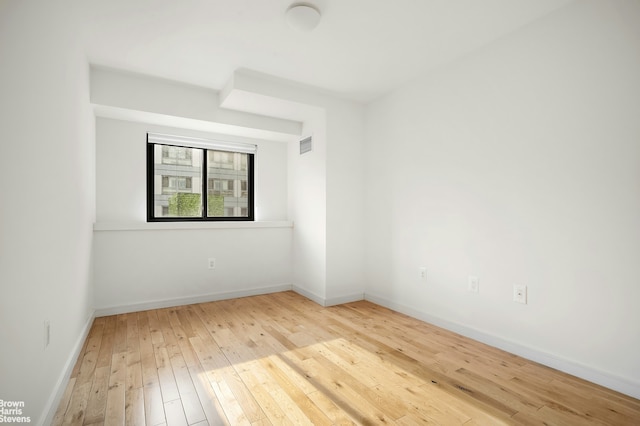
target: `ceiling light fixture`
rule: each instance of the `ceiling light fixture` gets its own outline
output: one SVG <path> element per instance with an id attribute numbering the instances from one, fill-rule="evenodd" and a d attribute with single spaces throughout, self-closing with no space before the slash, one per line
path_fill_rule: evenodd
<path id="1" fill-rule="evenodd" d="M 286 20 L 290 27 L 300 31 L 309 32 L 313 30 L 319 23 L 321 15 L 319 10 L 313 5 L 306 3 L 294 3 L 286 10 Z"/>

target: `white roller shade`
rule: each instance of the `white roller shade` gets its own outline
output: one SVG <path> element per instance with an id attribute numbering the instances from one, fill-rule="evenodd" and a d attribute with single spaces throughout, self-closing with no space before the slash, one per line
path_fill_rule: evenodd
<path id="1" fill-rule="evenodd" d="M 147 140 L 149 143 L 179 146 L 215 150 L 255 154 L 257 151 L 257 146 L 253 144 L 215 140 L 204 139 L 162 134 L 152 133 L 147 133 Z"/>

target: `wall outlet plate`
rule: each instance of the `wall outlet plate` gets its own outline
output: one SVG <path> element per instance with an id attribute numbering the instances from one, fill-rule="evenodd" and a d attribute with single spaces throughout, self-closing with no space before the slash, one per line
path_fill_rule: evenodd
<path id="1" fill-rule="evenodd" d="M 427 280 L 427 271 L 426 267 L 420 267 L 418 273 L 419 271 L 419 279 L 426 282 Z"/>
<path id="2" fill-rule="evenodd" d="M 214 258 L 208 258 L 208 269 L 215 269 L 216 265 L 216 259 Z"/>
<path id="3" fill-rule="evenodd" d="M 475 276 L 468 276 L 468 291 L 471 292 L 478 293 L 479 291 L 479 278 Z"/>
<path id="4" fill-rule="evenodd" d="M 513 288 L 513 298 L 514 302 L 525 304 L 527 304 L 527 287 L 524 285 L 514 285 Z"/>
<path id="5" fill-rule="evenodd" d="M 45 319 L 44 324 L 44 349 L 45 349 L 49 346 L 51 334 L 50 333 L 50 321 Z"/>

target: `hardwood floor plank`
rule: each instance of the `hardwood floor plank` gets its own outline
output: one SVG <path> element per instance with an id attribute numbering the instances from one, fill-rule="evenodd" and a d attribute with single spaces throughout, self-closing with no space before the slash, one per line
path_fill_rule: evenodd
<path id="1" fill-rule="evenodd" d="M 340 409 L 326 394 L 321 391 L 317 391 L 307 394 L 307 396 L 324 414 L 334 425 L 353 425 L 357 424 L 355 419 L 346 412 Z"/>
<path id="2" fill-rule="evenodd" d="M 157 384 L 147 386 L 146 384 L 143 389 L 145 418 L 145 422 L 147 426 L 154 426 L 162 424 L 166 422 L 164 407 L 160 386 Z"/>
<path id="3" fill-rule="evenodd" d="M 127 352 L 113 353 L 109 380 L 109 384 L 106 401 L 105 418 L 105 423 L 112 425 L 120 424 L 124 425 L 125 416 L 126 382 L 126 364 Z M 126 345 L 123 345 L 123 349 L 126 349 Z"/>
<path id="4" fill-rule="evenodd" d="M 107 394 L 107 407 L 105 412 L 104 423 L 106 425 L 125 425 L 125 391 L 124 387 L 110 388 Z"/>
<path id="5" fill-rule="evenodd" d="M 554 374 L 552 381 L 562 383 L 566 387 L 568 395 L 574 392 L 582 394 L 595 401 L 603 400 L 624 408 L 621 409 L 630 413 L 635 412 L 640 409 L 640 400 L 631 397 L 596 384 L 585 381 L 538 364 L 538 368 L 544 371 L 551 370 Z"/>
<path id="6" fill-rule="evenodd" d="M 398 425 L 403 426 L 426 425 L 439 425 L 441 424 L 436 422 L 431 419 L 424 417 L 416 416 L 412 414 L 407 414 L 401 418 L 396 420 L 395 424 Z"/>
<path id="7" fill-rule="evenodd" d="M 257 401 L 269 422 L 279 425 L 286 425 L 293 424 L 288 418 L 276 401 L 273 398 L 266 387 L 262 385 L 262 384 L 251 371 L 261 367 L 254 363 L 253 368 L 246 371 L 240 374 L 242 378 Z"/>
<path id="8" fill-rule="evenodd" d="M 196 392 L 194 388 L 194 393 L 181 393 L 180 401 L 182 402 L 183 409 L 188 423 L 191 424 L 200 423 L 198 422 L 206 421 L 206 416 L 202 407 L 202 405 Z"/>
<path id="9" fill-rule="evenodd" d="M 231 391 L 237 402 L 241 407 L 244 415 L 252 423 L 265 417 L 264 413 L 249 390 L 236 371 L 229 369 L 222 374 L 223 380 L 219 383 L 224 383 Z"/>
<path id="10" fill-rule="evenodd" d="M 346 370 L 341 368 L 326 358 L 321 356 L 315 358 L 319 363 L 323 370 L 338 383 L 338 381 L 342 382 L 370 404 L 382 412 L 384 416 L 393 419 L 401 418 L 407 411 L 407 407 L 402 400 L 398 399 L 397 395 L 381 393 L 376 387 L 368 387 L 361 383 Z"/>
<path id="11" fill-rule="evenodd" d="M 104 328 L 105 318 L 95 318 L 91 326 L 88 334 L 79 353 L 78 359 L 77 359 L 73 369 L 71 373 L 70 378 L 76 378 L 79 372 L 82 362 L 84 355 L 86 352 L 89 341 L 89 337 L 92 333 L 97 324 L 103 328 L 103 335 L 104 333 Z"/>
<path id="12" fill-rule="evenodd" d="M 167 426 L 188 426 L 188 423 L 186 419 L 182 404 L 181 404 L 180 400 L 173 400 L 165 403 L 164 406 Z"/>
<path id="13" fill-rule="evenodd" d="M 56 426 L 61 425 L 67 412 L 75 384 L 76 379 L 75 377 L 71 377 L 69 382 L 66 387 L 65 390 L 55 414 L 52 423 L 52 425 Z"/>
<path id="14" fill-rule="evenodd" d="M 109 317 L 103 317 L 104 321 L 104 325 L 102 341 L 100 350 L 96 364 L 96 367 L 101 367 L 110 366 L 113 352 L 113 343 L 115 338 L 116 322 L 116 316 L 111 316 Z"/>
<path id="15" fill-rule="evenodd" d="M 143 387 L 143 376 L 141 359 L 141 355 L 139 350 L 131 352 L 132 351 L 127 352 L 127 362 L 126 385 L 127 389 L 130 390 L 141 388 Z"/>
<path id="16" fill-rule="evenodd" d="M 467 349 L 463 349 L 457 345 L 455 352 L 449 351 L 435 355 L 434 359 L 442 365 L 449 364 L 456 364 L 458 368 L 469 367 L 478 372 L 488 379 L 499 378 L 506 380 L 511 380 L 514 376 L 514 372 L 518 370 L 519 366 L 515 365 L 511 365 L 506 361 L 493 361 L 478 354 L 469 353 Z"/>
<path id="17" fill-rule="evenodd" d="M 379 372 L 369 368 L 370 364 L 367 365 L 367 360 L 360 356 L 357 347 L 350 345 L 343 338 L 322 343 L 322 347 L 318 348 L 318 354 L 332 362 L 342 369 L 349 370 L 350 374 L 357 380 L 367 387 L 372 387 L 379 383 L 383 380 L 380 375 L 384 370 Z"/>
<path id="18" fill-rule="evenodd" d="M 54 425 L 239 425 L 331 424 L 336 425 L 419 424 L 510 425 L 640 425 L 640 401 L 635 399 L 365 301 L 324 308 L 292 291 L 251 297 L 175 307 L 97 318 L 92 325 L 53 420 Z"/>
<path id="19" fill-rule="evenodd" d="M 234 332 L 229 329 L 220 329 L 213 338 L 229 363 L 236 366 L 236 368 L 241 369 L 244 362 L 252 360 L 254 355 L 250 348 L 238 339 Z"/>
<path id="20" fill-rule="evenodd" d="M 159 387 L 159 382 L 152 339 L 150 331 L 147 312 L 141 312 L 137 314 L 138 333 L 138 337 L 140 364 L 143 386 L 146 390 L 147 387 Z M 147 404 L 145 391 L 145 408 Z M 146 421 L 148 424 L 148 414 L 146 414 Z"/>
<path id="21" fill-rule="evenodd" d="M 227 418 L 228 418 L 231 425 L 250 425 L 251 423 L 248 419 L 239 403 L 228 386 L 226 382 L 223 380 L 219 382 L 210 382 L 217 399 L 219 400 Z"/>
<path id="22" fill-rule="evenodd" d="M 125 425 L 130 426 L 143 426 L 146 424 L 144 398 L 144 389 L 140 387 L 138 388 L 127 388 L 125 402 Z"/>
<path id="23" fill-rule="evenodd" d="M 481 392 L 502 403 L 507 406 L 512 407 L 515 411 L 530 410 L 536 410 L 541 408 L 542 404 L 528 400 L 520 393 L 512 391 L 506 387 L 507 382 L 497 383 L 489 380 L 465 368 L 459 368 L 451 375 L 461 383 L 465 383 Z"/>
<path id="24" fill-rule="evenodd" d="M 472 399 L 462 399 L 457 396 L 444 387 L 436 386 L 432 383 L 426 383 L 417 388 L 411 388 L 416 392 L 407 396 L 409 403 L 412 407 L 417 408 L 423 413 L 439 422 L 444 423 L 450 422 L 455 419 L 460 419 L 460 422 L 468 423 L 474 421 L 478 424 L 491 425 L 497 425 L 512 424 L 511 418 L 506 416 L 501 412 L 487 409 L 486 407 Z"/>
<path id="25" fill-rule="evenodd" d="M 325 370 L 323 365 L 315 358 L 310 358 L 304 361 L 306 373 L 313 382 L 315 386 L 337 406 L 360 424 L 392 424 L 393 420 L 384 414 L 384 412 L 364 398 L 337 377 L 330 374 Z"/>
<path id="26" fill-rule="evenodd" d="M 307 364 L 292 354 L 288 353 L 271 355 L 269 359 L 274 363 L 276 367 L 280 369 L 292 383 L 295 386 L 302 392 L 307 395 L 318 391 L 317 383 L 312 380 L 307 368 Z M 320 351 L 315 355 L 314 359 L 321 356 Z"/>
<path id="27" fill-rule="evenodd" d="M 216 382 L 222 380 L 221 371 L 230 366 L 225 356 L 215 342 L 211 338 L 208 342 L 198 337 L 194 337 L 189 340 L 202 367 L 210 381 Z"/>
<path id="28" fill-rule="evenodd" d="M 181 306 L 176 308 L 173 312 L 175 312 L 175 316 L 177 321 L 182 327 L 187 339 L 191 337 L 195 337 L 196 335 L 193 328 L 193 324 L 188 314 L 188 310 L 186 306 Z"/>
<path id="29" fill-rule="evenodd" d="M 206 374 L 202 369 L 200 365 L 195 366 L 190 366 L 189 371 L 192 381 L 208 423 L 212 426 L 217 425 L 228 425 L 229 423 L 218 399 L 210 384 Z"/>
<path id="30" fill-rule="evenodd" d="M 151 337 L 151 341 L 153 345 L 158 345 L 164 343 L 164 337 L 162 333 L 160 322 L 158 318 L 158 313 L 164 310 L 149 310 L 151 311 L 146 311 L 147 315 L 148 324 L 149 330 Z"/>
<path id="31" fill-rule="evenodd" d="M 150 336 L 148 341 L 141 342 L 141 350 L 140 354 L 141 360 L 141 365 L 143 385 L 145 387 L 159 386 L 159 380 L 155 357 L 155 353 L 151 345 Z M 142 339 L 147 339 L 143 335 Z"/>
<path id="32" fill-rule="evenodd" d="M 164 346 L 157 346 L 153 348 L 156 358 L 157 371 L 161 389 L 163 402 L 166 403 L 180 398 L 176 381 L 167 350 Z"/>
<path id="33" fill-rule="evenodd" d="M 100 350 L 102 343 L 103 327 L 98 323 L 94 323 L 88 337 L 88 342 L 85 348 L 85 352 L 82 358 L 78 372 L 77 371 L 76 381 L 80 384 L 93 382 L 93 376 L 95 371 Z"/>
<path id="34" fill-rule="evenodd" d="M 159 332 L 162 336 L 161 342 L 165 346 L 177 345 L 178 341 L 185 339 L 179 323 L 175 327 L 171 323 L 169 316 L 170 309 L 161 309 L 156 311 L 158 320 L 156 324 Z M 180 336 L 179 338 L 177 334 Z"/>
<path id="35" fill-rule="evenodd" d="M 201 304 L 197 305 L 189 305 L 185 307 L 184 314 L 186 317 L 186 319 L 190 324 L 194 334 L 194 336 L 201 337 L 211 336 L 207 327 L 202 318 L 199 314 L 201 311 Z"/>
<path id="36" fill-rule="evenodd" d="M 201 404 L 198 398 L 196 389 L 194 385 L 189 371 L 178 346 L 172 345 L 169 351 L 169 358 L 171 366 L 185 414 L 189 424 L 197 423 L 206 420 L 206 417 Z"/>
<path id="37" fill-rule="evenodd" d="M 299 387 L 296 382 L 299 377 L 304 377 L 304 373 L 300 374 L 290 368 L 286 368 L 280 357 L 276 356 L 270 357 L 259 360 L 262 365 L 275 380 L 280 388 L 291 398 L 310 421 L 315 425 L 322 424 L 331 424 L 330 420 L 308 397 L 303 388 Z"/>
<path id="38" fill-rule="evenodd" d="M 96 368 L 93 382 L 85 412 L 84 424 L 103 423 L 105 419 L 105 413 L 106 403 L 111 367 L 109 366 Z"/>
<path id="39" fill-rule="evenodd" d="M 435 421 L 439 424 L 465 424 L 473 418 L 471 413 L 473 409 L 465 405 L 457 403 L 451 405 L 451 400 L 449 395 L 437 388 L 424 386 L 415 387 L 406 387 L 398 386 L 392 387 L 389 391 L 401 397 L 408 407 L 407 413 L 410 417 L 401 421 L 405 423 L 410 419 L 414 419 L 420 423 L 424 423 L 429 424 Z"/>
<path id="40" fill-rule="evenodd" d="M 173 372 L 178 390 L 181 395 L 184 394 L 195 393 L 195 389 L 187 366 L 183 358 L 180 349 L 174 346 L 169 357 L 170 357 L 170 362 Z"/>
<path id="41" fill-rule="evenodd" d="M 194 305 L 194 309 L 197 315 L 200 317 L 211 336 L 215 335 L 218 329 L 227 328 L 226 323 L 223 318 L 217 315 L 217 309 L 215 309 L 214 304 L 203 303 L 203 304 Z"/>
<path id="42" fill-rule="evenodd" d="M 135 354 L 139 352 L 139 336 L 138 315 L 135 313 L 131 314 L 128 314 L 126 318 L 127 320 L 127 329 L 126 336 L 127 348 L 127 352 Z"/>
<path id="43" fill-rule="evenodd" d="M 266 419 L 261 419 L 261 420 L 251 423 L 252 426 L 270 426 L 273 424 Z"/>
<path id="44" fill-rule="evenodd" d="M 178 342 L 178 346 L 187 367 L 192 367 L 200 364 L 197 356 L 189 340 L 182 340 Z"/>
<path id="45" fill-rule="evenodd" d="M 116 323 L 114 339 L 113 344 L 113 348 L 112 353 L 120 353 L 127 352 L 127 319 L 130 314 L 121 314 L 116 316 Z"/>
<path id="46" fill-rule="evenodd" d="M 312 423 L 299 406 L 279 384 L 276 378 L 274 378 L 262 365 L 251 372 L 256 378 L 264 389 L 271 397 L 285 415 L 287 419 L 285 423 L 291 422 L 295 424 L 307 424 L 311 425 Z M 256 361 L 261 364 L 264 360 Z"/>
<path id="47" fill-rule="evenodd" d="M 557 406 L 552 408 L 552 407 L 545 406 L 536 412 L 536 415 L 549 424 L 585 425 L 606 425 L 611 424 L 594 418 L 590 418 L 570 410 L 565 410 L 563 406 Z M 623 423 L 613 423 L 616 424 L 625 424 Z"/>
<path id="48" fill-rule="evenodd" d="M 82 425 L 84 421 L 84 417 L 86 406 L 87 405 L 92 384 L 91 382 L 80 383 L 76 382 L 68 405 L 63 418 L 61 424 L 66 425 Z"/>
<path id="49" fill-rule="evenodd" d="M 625 424 L 640 423 L 640 419 L 635 417 L 638 413 L 621 404 L 616 401 L 616 395 L 612 395 L 612 399 L 599 395 L 599 390 L 595 385 L 589 386 L 577 387 L 568 381 L 559 379 L 554 379 L 548 384 L 548 389 L 564 397 L 560 400 L 564 404 L 572 407 L 577 411 L 589 417 L 601 419 L 608 423 L 619 422 Z M 566 395 L 572 395 L 571 399 Z"/>

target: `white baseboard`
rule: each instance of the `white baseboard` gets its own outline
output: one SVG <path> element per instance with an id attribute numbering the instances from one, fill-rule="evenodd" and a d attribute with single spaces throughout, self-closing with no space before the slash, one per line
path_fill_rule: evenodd
<path id="1" fill-rule="evenodd" d="M 292 290 L 297 293 L 309 299 L 322 306 L 325 306 L 326 299 L 314 293 L 302 288 L 295 285 L 293 285 Z"/>
<path id="2" fill-rule="evenodd" d="M 95 311 L 88 318 L 79 337 L 78 338 L 68 359 L 54 387 L 54 391 L 49 398 L 40 417 L 39 426 L 43 426 L 52 424 L 55 414 L 63 396 L 67 385 L 76 362 L 83 347 L 92 325 L 95 318 Z"/>
<path id="3" fill-rule="evenodd" d="M 300 287 L 294 285 L 292 289 L 297 293 L 311 300 L 324 307 L 338 305 L 358 301 L 364 300 L 364 293 L 358 293 L 330 298 L 322 297 L 314 293 Z"/>
<path id="4" fill-rule="evenodd" d="M 365 292 L 365 300 L 391 309 L 478 341 L 520 356 L 524 358 L 572 375 L 633 397 L 640 399 L 640 384 L 622 377 L 584 365 L 578 362 L 516 343 L 482 331 L 437 317 L 377 295 Z"/>
<path id="5" fill-rule="evenodd" d="M 364 293 L 354 293 L 356 294 L 347 295 L 325 299 L 325 303 L 324 306 L 331 306 L 349 303 L 364 300 Z"/>
<path id="6" fill-rule="evenodd" d="M 285 284 L 267 287 L 262 287 L 242 290 L 227 292 L 213 293 L 201 295 L 151 301 L 110 307 L 96 308 L 95 316 L 98 317 L 156 309 L 192 304 L 237 298 L 292 290 L 292 284 Z"/>

